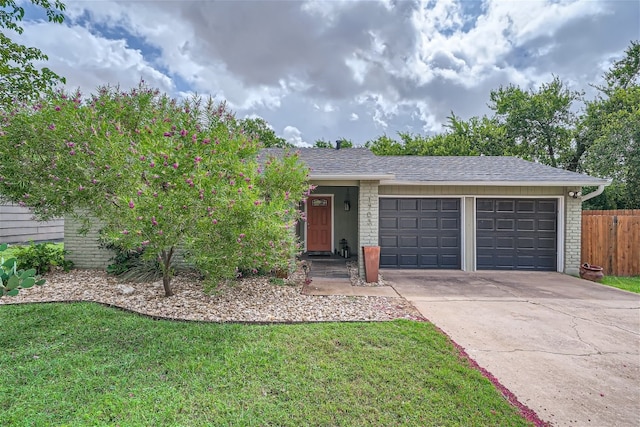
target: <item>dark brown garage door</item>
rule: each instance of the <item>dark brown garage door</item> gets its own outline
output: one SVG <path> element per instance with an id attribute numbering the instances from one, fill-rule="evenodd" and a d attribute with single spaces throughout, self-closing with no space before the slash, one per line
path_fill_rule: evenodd
<path id="1" fill-rule="evenodd" d="M 460 257 L 460 199 L 390 198 L 380 198 L 379 227 L 381 252 L 380 267 L 385 268 L 461 269 Z"/>
<path id="2" fill-rule="evenodd" d="M 477 269 L 522 270 L 534 270 L 557 271 L 557 199 L 476 199 L 476 218 L 477 222 L 476 239 Z"/>

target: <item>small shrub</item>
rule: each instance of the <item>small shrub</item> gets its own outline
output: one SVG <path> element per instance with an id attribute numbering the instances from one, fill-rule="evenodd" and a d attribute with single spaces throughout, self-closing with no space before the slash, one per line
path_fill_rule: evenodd
<path id="1" fill-rule="evenodd" d="M 107 273 L 123 278 L 125 280 L 130 280 L 139 282 L 154 281 L 162 277 L 162 272 L 160 264 L 157 260 L 150 260 L 144 259 L 144 248 L 134 249 L 126 249 L 103 236 L 100 243 L 100 247 L 113 251 L 115 255 L 112 259 L 113 263 L 108 265 L 106 269 Z"/>
<path id="2" fill-rule="evenodd" d="M 44 284 L 46 280 L 36 277 L 36 269 L 31 269 L 25 270 L 17 268 L 18 262 L 16 258 L 10 258 L 6 260 L 0 255 L 0 297 L 7 295 L 8 296 L 14 296 L 18 295 L 20 289 L 24 289 L 29 288 L 35 285 L 39 286 Z M 0 247 L 0 252 L 4 252 L 7 248 L 7 244 L 2 244 Z"/>
<path id="3" fill-rule="evenodd" d="M 28 269 L 35 269 L 38 275 L 47 273 L 56 267 L 62 268 L 65 272 L 70 270 L 73 266 L 73 262 L 65 259 L 66 251 L 59 245 L 49 243 L 32 244 L 15 248 L 15 255 L 18 260 L 18 268 L 25 270 Z"/>
<path id="4" fill-rule="evenodd" d="M 271 277 L 270 279 L 269 277 L 269 282 L 274 285 L 284 286 L 285 284 L 285 280 L 282 278 L 275 277 Z"/>

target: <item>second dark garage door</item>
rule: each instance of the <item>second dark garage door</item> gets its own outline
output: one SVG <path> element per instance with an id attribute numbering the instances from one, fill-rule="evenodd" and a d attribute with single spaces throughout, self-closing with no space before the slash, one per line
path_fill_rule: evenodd
<path id="1" fill-rule="evenodd" d="M 477 198 L 476 203 L 476 251 L 477 269 L 524 270 L 535 270 L 556 271 L 557 263 L 557 199 L 489 199 Z"/>
<path id="2" fill-rule="evenodd" d="M 446 198 L 439 199 L 425 198 L 381 198 L 379 210 L 379 230 L 381 251 L 380 260 L 380 268 L 408 268 L 461 269 L 460 245 L 461 240 L 460 217 L 460 199 Z"/>

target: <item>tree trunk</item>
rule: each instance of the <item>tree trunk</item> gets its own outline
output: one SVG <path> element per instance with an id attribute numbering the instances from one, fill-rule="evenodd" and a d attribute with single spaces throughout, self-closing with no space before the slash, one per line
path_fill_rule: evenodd
<path id="1" fill-rule="evenodd" d="M 171 262 L 173 254 L 174 249 L 172 246 L 167 253 L 164 249 L 161 254 L 161 265 L 163 276 L 163 285 L 165 292 L 165 296 L 168 297 L 173 295 L 170 285 L 171 279 Z"/>

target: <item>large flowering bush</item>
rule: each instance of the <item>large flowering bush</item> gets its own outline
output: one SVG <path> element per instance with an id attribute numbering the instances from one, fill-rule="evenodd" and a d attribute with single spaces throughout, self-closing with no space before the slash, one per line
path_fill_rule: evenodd
<path id="1" fill-rule="evenodd" d="M 196 98 L 179 102 L 142 85 L 127 93 L 107 86 L 85 101 L 79 95 L 60 92 L 36 105 L 23 106 L 2 115 L 0 125 L 0 194 L 10 201 L 29 207 L 42 219 L 82 212 L 105 221 L 107 237 L 124 248 L 145 248 L 145 257 L 157 257 L 162 267 L 166 296 L 170 295 L 171 264 L 176 248 L 180 245 L 199 269 L 213 280 L 237 276 L 239 271 L 267 271 L 287 268 L 297 244 L 294 229 L 300 214 L 298 206 L 308 192 L 307 171 L 294 152 L 279 158 L 260 158 L 261 142 L 245 134 L 238 122 L 224 105 Z"/>

